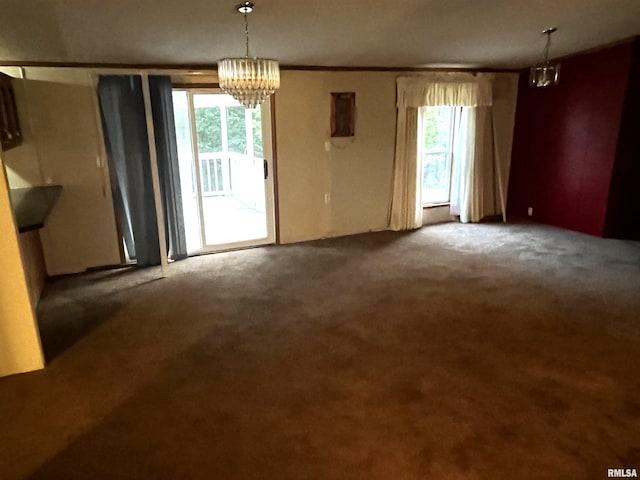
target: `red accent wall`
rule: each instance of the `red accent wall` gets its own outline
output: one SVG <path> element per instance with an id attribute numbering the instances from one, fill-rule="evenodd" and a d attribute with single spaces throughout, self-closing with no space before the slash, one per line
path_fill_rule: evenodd
<path id="1" fill-rule="evenodd" d="M 628 91 L 622 118 L 622 123 L 619 134 L 617 153 L 617 158 L 612 177 L 605 231 L 605 236 L 616 238 L 640 241 L 640 202 L 637 197 L 640 190 L 640 37 L 636 37 Z"/>
<path id="2" fill-rule="evenodd" d="M 508 199 L 508 213 L 525 218 L 529 206 L 533 208 L 533 220 L 598 236 L 604 236 L 609 193 L 621 121 L 632 61 L 633 43 L 626 43 L 592 53 L 572 57 L 562 61 L 560 81 L 558 86 L 544 89 L 528 87 L 528 72 L 523 72 L 520 79 Z"/>

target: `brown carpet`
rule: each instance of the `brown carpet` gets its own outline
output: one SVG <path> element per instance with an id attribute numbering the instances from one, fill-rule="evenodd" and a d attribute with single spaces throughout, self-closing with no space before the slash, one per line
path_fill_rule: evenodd
<path id="1" fill-rule="evenodd" d="M 607 479 L 607 467 L 640 467 L 640 244 L 595 238 L 538 225 L 471 225 L 445 224 L 410 233 L 377 233 L 289 246 L 263 248 L 194 258 L 172 265 L 170 279 L 156 280 L 157 270 L 104 272 L 57 279 L 49 283 L 38 311 L 50 363 L 45 371 L 0 379 L 0 479 L 59 479 L 360 480 L 490 479 Z"/>

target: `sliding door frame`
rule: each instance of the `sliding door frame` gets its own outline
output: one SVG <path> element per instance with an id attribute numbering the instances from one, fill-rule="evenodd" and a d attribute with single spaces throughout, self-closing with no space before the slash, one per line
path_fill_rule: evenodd
<path id="1" fill-rule="evenodd" d="M 273 110 L 275 106 L 272 95 L 270 100 L 261 104 L 261 115 L 263 150 L 263 160 L 266 161 L 268 173 L 267 177 L 264 181 L 265 189 L 265 197 L 267 236 L 262 238 L 216 245 L 207 245 L 206 238 L 202 186 L 200 153 L 198 147 L 197 129 L 194 104 L 194 96 L 198 94 L 227 94 L 216 85 L 206 85 L 173 84 L 174 91 L 183 91 L 187 94 L 190 130 L 191 130 L 191 145 L 193 157 L 196 181 L 198 214 L 200 225 L 201 249 L 200 253 L 211 253 L 279 243 L 279 235 L 277 195 L 277 171 L 275 153 L 275 114 Z"/>

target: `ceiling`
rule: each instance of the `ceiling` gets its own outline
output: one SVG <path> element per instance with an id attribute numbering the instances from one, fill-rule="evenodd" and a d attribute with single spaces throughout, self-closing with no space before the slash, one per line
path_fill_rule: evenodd
<path id="1" fill-rule="evenodd" d="M 554 35 L 551 56 L 563 56 L 640 34 L 640 0 L 255 0 L 256 8 L 249 18 L 253 55 L 275 58 L 285 65 L 411 67 L 454 67 L 517 68 L 539 61 L 544 47 L 543 28 L 556 25 L 559 31 Z M 237 0 L 1 0 L 0 5 L 0 62 L 35 62 L 199 65 L 212 64 L 224 56 L 242 56 L 244 45 L 242 16 L 233 9 Z"/>

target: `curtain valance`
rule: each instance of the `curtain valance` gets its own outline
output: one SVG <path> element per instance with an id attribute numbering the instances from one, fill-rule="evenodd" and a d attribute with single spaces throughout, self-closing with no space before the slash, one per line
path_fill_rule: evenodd
<path id="1" fill-rule="evenodd" d="M 476 78 L 467 76 L 457 79 L 435 80 L 426 76 L 413 76 L 409 77 L 398 77 L 397 82 L 397 107 L 409 107 L 418 108 L 424 106 L 459 106 L 468 107 L 491 106 L 493 102 L 491 81 L 486 78 Z"/>

